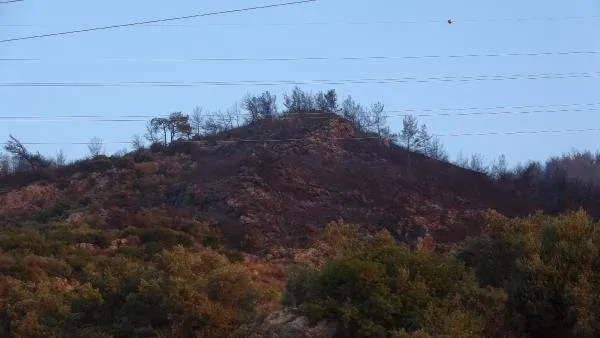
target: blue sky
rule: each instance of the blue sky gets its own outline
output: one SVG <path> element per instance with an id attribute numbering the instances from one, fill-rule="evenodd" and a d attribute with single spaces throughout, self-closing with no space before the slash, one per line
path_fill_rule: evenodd
<path id="1" fill-rule="evenodd" d="M 600 72 L 600 54 L 379 60 L 331 60 L 280 62 L 251 61 L 239 62 L 196 62 L 102 61 L 98 58 L 169 59 L 220 58 L 400 56 L 587 51 L 600 51 L 600 41 L 595 32 L 600 31 L 600 4 L 597 0 L 561 1 L 431 1 L 332 1 L 321 0 L 310 4 L 172 22 L 181 26 L 136 27 L 4 43 L 0 43 L 0 58 L 40 58 L 38 62 L 0 62 L 0 82 L 68 82 L 301 80 L 496 75 L 583 72 Z M 0 87 L 0 115 L 42 116 L 52 119 L 60 115 L 101 115 L 111 119 L 126 115 L 163 115 L 173 111 L 191 112 L 195 105 L 210 110 L 227 108 L 246 93 L 258 93 L 268 88 L 281 98 L 292 86 L 263 87 L 257 86 L 193 87 L 94 87 L 88 88 Z M 339 96 L 351 95 L 365 105 L 378 101 L 383 102 L 388 110 L 539 105 L 583 104 L 600 102 L 598 77 L 594 78 L 377 84 L 307 85 L 302 89 L 313 91 L 335 88 Z M 268 4 L 276 1 L 228 1 L 202 2 L 187 0 L 169 2 L 153 0 L 55 1 L 28 0 L 11 4 L 0 4 L 0 39 L 67 30 L 84 26 L 106 25 Z M 143 133 L 143 122 L 103 123 L 89 121 L 59 122 L 46 120 L 0 121 L 0 138 L 11 133 L 24 142 L 62 142 L 66 144 L 30 146 L 50 156 L 62 147 L 70 160 L 87 154 L 87 146 L 68 144 L 100 137 L 106 141 L 109 154 L 125 146 L 109 142 L 129 140 L 133 134 Z M 600 132 L 581 132 L 523 135 L 441 137 L 450 155 L 480 153 L 489 159 L 504 153 L 510 162 L 540 160 L 573 149 L 600 149 Z M 600 115 L 596 110 L 523 114 L 421 117 L 434 133 L 451 134 L 600 127 Z M 393 117 L 389 121 L 393 129 L 399 129 L 401 117 Z M 452 26 L 445 23 L 449 16 L 457 21 Z"/>

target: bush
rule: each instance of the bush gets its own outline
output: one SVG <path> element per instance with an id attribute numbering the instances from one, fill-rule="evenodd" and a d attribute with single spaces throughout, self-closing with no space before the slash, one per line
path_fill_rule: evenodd
<path id="1" fill-rule="evenodd" d="M 101 250 L 75 249 L 65 243 L 73 242 L 76 237 L 92 235 L 96 230 L 76 228 L 71 230 L 62 224 L 37 230 L 25 229 L 0 229 L 0 336 L 7 337 L 190 337 L 198 336 L 223 337 L 245 336 L 244 328 L 256 319 L 255 308 L 258 293 L 253 287 L 250 273 L 241 265 L 231 264 L 225 256 L 206 248 L 196 251 L 175 245 L 148 258 L 137 247 L 125 246 L 109 253 Z M 166 232 L 143 229 L 139 233 L 143 238 L 174 244 L 180 238 Z M 59 250 L 38 254 L 31 254 L 31 247 L 43 252 L 42 247 L 55 247 Z M 115 231 L 118 238 L 126 237 L 125 231 Z"/>
<path id="2" fill-rule="evenodd" d="M 339 333 L 344 336 L 363 337 L 386 337 L 399 334 L 403 330 L 409 333 L 421 332 L 433 336 L 474 337 L 485 336 L 493 330 L 494 318 L 502 318 L 504 307 L 504 295 L 500 290 L 480 288 L 474 275 L 468 272 L 462 263 L 455 259 L 445 258 L 422 252 L 414 252 L 404 245 L 400 245 L 386 231 L 339 251 L 320 269 L 303 268 L 293 271 L 288 281 L 283 303 L 296 303 L 305 314 L 314 321 L 325 319 L 339 322 Z M 337 238 L 339 247 L 345 247 L 344 238 Z M 348 229 L 344 228 L 336 233 L 348 233 Z M 357 238 L 356 234 L 350 234 L 350 238 Z"/>
<path id="3" fill-rule="evenodd" d="M 495 212 L 489 212 L 484 235 L 478 238 L 469 240 L 458 256 L 474 269 L 481 282 L 485 285 L 499 286 L 505 289 L 508 296 L 508 304 L 513 327 L 521 333 L 532 337 L 594 337 L 600 335 L 600 295 L 597 291 L 600 287 L 600 235 L 597 224 L 590 219 L 585 212 L 580 211 L 554 217 L 538 214 L 522 219 L 509 219 Z"/>
<path id="4" fill-rule="evenodd" d="M 86 173 L 95 172 L 100 172 L 105 171 L 113 167 L 113 163 L 111 159 L 104 155 L 100 155 L 91 159 L 87 159 L 78 161 L 74 163 L 75 170 Z"/>
<path id="5" fill-rule="evenodd" d="M 133 157 L 136 163 L 154 161 L 155 157 L 151 151 L 145 149 L 141 149 L 139 150 L 138 150 L 133 153 Z"/>
<path id="6" fill-rule="evenodd" d="M 130 156 L 125 156 L 123 157 L 117 158 L 115 161 L 115 165 L 117 168 L 124 169 L 128 169 L 130 170 L 135 168 L 135 164 L 136 162 L 134 158 Z"/>
<path id="7" fill-rule="evenodd" d="M 155 142 L 151 144 L 149 150 L 150 148 L 151 153 L 159 153 L 163 152 L 167 148 L 163 143 L 159 142 Z"/>

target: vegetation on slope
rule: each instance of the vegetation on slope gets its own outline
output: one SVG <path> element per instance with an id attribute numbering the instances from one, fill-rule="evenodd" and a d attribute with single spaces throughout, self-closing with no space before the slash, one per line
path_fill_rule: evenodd
<path id="1" fill-rule="evenodd" d="M 217 250 L 197 245 L 183 234 L 171 230 L 143 229 L 101 230 L 50 222 L 36 227 L 0 228 L 0 336 L 5 337 L 149 337 L 196 336 L 229 337 L 242 332 L 243 325 L 255 319 L 255 305 L 260 296 L 251 281 L 251 276 L 243 264 L 231 260 Z"/>
<path id="2" fill-rule="evenodd" d="M 337 323 L 339 335 L 362 337 L 541 337 L 594 337 L 600 335 L 600 298 L 596 291 L 600 285 L 600 237 L 597 224 L 582 211 L 558 216 L 533 215 L 522 219 L 509 219 L 494 212 L 489 212 L 484 235 L 469 240 L 456 253 L 434 254 L 428 244 L 415 251 L 398 242 L 385 231 L 372 235 L 361 234 L 355 227 L 339 222 L 329 223 L 324 232 L 325 245 L 316 247 L 326 258 L 323 263 L 291 268 L 282 302 L 284 306 L 296 307 L 312 321 L 327 320 Z M 138 337 L 195 336 L 228 337 L 247 334 L 259 318 L 258 304 L 274 297 L 274 290 L 258 289 L 244 260 L 221 249 L 204 246 L 172 230 L 142 229 L 100 230 L 54 222 L 44 224 L 0 229 L 0 335 L 7 337 Z"/>
<path id="3" fill-rule="evenodd" d="M 534 337 L 595 337 L 600 335 L 600 295 L 597 290 L 600 286 L 600 226 L 583 211 L 578 211 L 555 217 L 539 214 L 520 219 L 508 219 L 494 211 L 489 214 L 484 236 L 469 240 L 458 256 L 473 268 L 482 284 L 504 289 L 507 295 L 507 308 L 511 326 L 518 331 Z"/>
<path id="4" fill-rule="evenodd" d="M 300 306 L 303 313 L 314 320 L 334 320 L 339 323 L 339 333 L 343 336 L 366 337 L 595 337 L 600 334 L 600 297 L 597 291 L 600 286 L 600 224 L 593 222 L 585 212 L 581 211 L 555 217 L 538 214 L 520 219 L 509 219 L 495 212 L 489 212 L 484 235 L 467 241 L 461 250 L 441 256 L 424 251 L 411 251 L 384 232 L 361 240 L 356 229 L 345 224 L 333 223 L 326 229 L 329 246 L 329 259 L 321 268 L 297 267 L 290 275 L 284 300 L 285 304 Z"/>
<path id="5" fill-rule="evenodd" d="M 329 319 L 338 322 L 340 336 L 359 337 L 480 337 L 498 330 L 496 319 L 502 317 L 505 296 L 500 290 L 479 287 L 477 279 L 455 258 L 437 256 L 424 251 L 411 251 L 406 245 L 399 244 L 386 230 L 364 240 L 359 240 L 358 231 L 344 224 L 334 223 L 329 226 L 328 241 L 334 250 L 328 262 L 318 269 L 298 268 L 291 273 L 284 302 L 291 305 L 299 305 L 304 313 L 313 320 Z"/>

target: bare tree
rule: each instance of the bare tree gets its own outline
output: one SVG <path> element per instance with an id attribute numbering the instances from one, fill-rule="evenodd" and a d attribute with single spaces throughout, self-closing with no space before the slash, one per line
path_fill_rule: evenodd
<path id="1" fill-rule="evenodd" d="M 17 139 L 11 135 L 9 135 L 9 139 L 6 143 L 4 147 L 5 151 L 12 155 L 15 161 L 13 168 L 15 170 L 26 170 L 26 168 L 33 170 L 38 170 L 49 166 L 51 163 L 38 153 L 34 154 L 30 153 L 23 144 Z"/>
<path id="2" fill-rule="evenodd" d="M 168 117 L 167 127 L 170 134 L 170 142 L 177 138 L 182 138 L 189 139 L 192 132 L 192 128 L 189 121 L 189 115 L 186 115 L 181 112 L 175 112 L 170 114 L 169 119 Z"/>
<path id="3" fill-rule="evenodd" d="M 460 151 L 457 156 L 457 158 L 455 162 L 456 165 L 463 168 L 469 168 L 469 159 L 466 157 L 464 155 L 462 151 Z"/>
<path id="4" fill-rule="evenodd" d="M 26 148 L 21 142 L 11 135 L 9 135 L 9 139 L 6 143 L 4 148 L 8 152 L 14 156 L 16 156 L 24 159 L 28 157 L 29 157 L 30 153 L 29 152 Z"/>
<path id="5" fill-rule="evenodd" d="M 389 127 L 390 126 L 386 126 L 381 129 L 381 133 L 380 138 L 387 141 L 392 143 L 396 143 L 398 142 L 399 134 L 395 133 L 392 133 Z"/>
<path id="6" fill-rule="evenodd" d="M 169 141 L 171 142 L 178 137 L 189 138 L 192 132 L 192 127 L 189 122 L 189 115 L 186 115 L 181 112 L 175 112 L 170 114 L 168 118 L 153 118 L 147 127 L 150 138 L 158 139 L 158 135 L 162 134 L 165 146 Z"/>
<path id="7" fill-rule="evenodd" d="M 203 125 L 203 129 L 207 135 L 215 135 L 222 131 L 223 131 L 223 127 L 214 117 L 210 116 L 209 117 L 205 119 Z"/>
<path id="8" fill-rule="evenodd" d="M 369 124 L 368 115 L 363 107 L 359 104 L 354 101 L 350 95 L 342 102 L 341 113 L 343 117 L 349 120 L 356 128 L 361 129 L 368 127 Z"/>
<path id="9" fill-rule="evenodd" d="M 315 105 L 314 100 L 311 94 L 306 93 L 296 86 L 292 91 L 291 95 L 285 94 L 284 97 L 284 106 L 287 108 L 288 112 L 292 112 L 299 113 L 308 111 L 316 108 Z"/>
<path id="10" fill-rule="evenodd" d="M 433 136 L 428 133 L 427 126 L 424 124 L 420 126 L 420 127 L 414 142 L 414 149 L 417 151 L 421 152 L 423 154 L 427 154 L 429 147 L 430 147 Z"/>
<path id="11" fill-rule="evenodd" d="M 325 94 L 326 106 L 331 112 L 337 112 L 338 108 L 337 97 L 337 95 L 334 89 L 331 89 Z"/>
<path id="12" fill-rule="evenodd" d="M 425 149 L 425 155 L 426 155 L 431 158 L 442 161 L 448 161 L 448 156 L 441 141 L 438 136 L 432 136 Z"/>
<path id="13" fill-rule="evenodd" d="M 231 113 L 232 112 L 228 109 L 224 111 L 219 111 L 215 113 L 215 121 L 219 126 L 220 131 L 230 130 L 234 128 L 235 115 Z"/>
<path id="14" fill-rule="evenodd" d="M 255 122 L 262 119 L 269 119 L 274 117 L 277 113 L 276 96 L 271 94 L 269 91 L 265 91 L 259 96 L 253 96 L 247 95 L 243 100 L 242 104 L 244 109 L 248 112 L 249 116 L 248 121 L 251 122 Z"/>
<path id="15" fill-rule="evenodd" d="M 0 176 L 4 176 L 10 174 L 12 170 L 10 163 L 10 157 L 6 154 L 1 154 L 0 152 Z"/>
<path id="16" fill-rule="evenodd" d="M 128 149 L 126 148 L 122 148 L 124 149 L 117 150 L 114 154 L 115 156 L 122 157 L 126 156 L 128 153 Z"/>
<path id="17" fill-rule="evenodd" d="M 382 132 L 386 125 L 386 117 L 384 114 L 384 106 L 381 102 L 377 102 L 372 104 L 370 108 L 369 115 L 370 125 L 374 132 L 376 132 L 380 138 L 382 136 Z"/>
<path id="18" fill-rule="evenodd" d="M 337 105 L 337 96 L 336 91 L 332 89 L 324 93 L 321 91 L 316 94 L 314 100 L 314 104 L 316 109 L 324 112 L 336 112 L 338 108 Z"/>
<path id="19" fill-rule="evenodd" d="M 414 116 L 410 115 L 406 115 L 403 120 L 403 128 L 400 135 L 400 139 L 404 144 L 408 151 L 412 151 L 415 146 L 419 132 L 418 124 L 417 120 Z"/>
<path id="20" fill-rule="evenodd" d="M 508 167 L 505 155 L 503 154 L 499 156 L 498 160 L 493 162 L 491 168 L 491 175 L 496 179 L 500 179 L 504 177 L 508 172 Z"/>
<path id="21" fill-rule="evenodd" d="M 484 158 L 482 154 L 472 154 L 471 159 L 469 165 L 469 169 L 483 173 L 487 173 L 487 167 L 484 163 Z"/>
<path id="22" fill-rule="evenodd" d="M 202 129 L 204 121 L 204 117 L 202 113 L 202 108 L 200 107 L 195 107 L 191 116 L 190 119 L 191 126 L 194 133 L 198 136 L 202 134 Z"/>
<path id="23" fill-rule="evenodd" d="M 143 136 L 152 144 L 158 143 L 160 140 L 158 132 L 158 130 L 154 121 L 154 118 L 146 123 L 146 134 Z"/>
<path id="24" fill-rule="evenodd" d="M 88 142 L 88 149 L 92 157 L 96 157 L 104 153 L 104 146 L 103 141 L 101 138 L 95 137 Z"/>
<path id="25" fill-rule="evenodd" d="M 137 134 L 133 136 L 131 140 L 131 145 L 134 150 L 135 152 L 144 148 L 144 142 L 142 137 L 138 134 Z"/>
<path id="26" fill-rule="evenodd" d="M 55 162 L 57 166 L 61 167 L 66 165 L 66 157 L 62 148 L 57 153 L 55 158 Z"/>
<path id="27" fill-rule="evenodd" d="M 152 133 L 158 137 L 158 135 L 162 134 L 163 142 L 166 145 L 168 141 L 167 139 L 169 127 L 169 119 L 167 118 L 154 118 L 150 120 L 150 125 Z"/>
<path id="28" fill-rule="evenodd" d="M 241 115 L 239 105 L 236 101 L 227 111 L 227 114 L 231 116 L 233 121 L 235 121 L 235 127 L 240 127 Z M 277 107 L 275 105 L 275 112 L 277 111 Z"/>

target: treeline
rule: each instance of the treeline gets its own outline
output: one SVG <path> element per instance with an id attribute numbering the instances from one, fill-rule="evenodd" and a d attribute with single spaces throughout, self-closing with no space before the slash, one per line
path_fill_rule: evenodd
<path id="1" fill-rule="evenodd" d="M 207 112 L 200 107 L 196 107 L 191 114 L 180 112 L 173 112 L 167 116 L 153 118 L 147 122 L 144 135 L 134 135 L 131 140 L 131 148 L 136 151 L 148 145 L 167 145 L 175 141 L 198 140 L 208 136 L 214 136 L 226 131 L 267 119 L 285 118 L 320 113 L 332 113 L 344 117 L 360 131 L 373 134 L 406 148 L 440 160 L 449 160 L 441 142 L 437 136 L 430 134 L 426 126 L 418 123 L 414 117 L 409 115 L 404 117 L 402 130 L 394 133 L 390 128 L 383 103 L 376 102 L 366 107 L 358 103 L 350 96 L 339 102 L 336 91 L 332 89 L 325 92 L 320 91 L 315 94 L 308 93 L 295 86 L 291 93 L 283 95 L 283 109 L 279 108 L 276 96 L 267 91 L 257 95 L 247 95 L 238 103 L 223 111 Z M 55 156 L 45 156 L 37 152 L 31 152 L 17 138 L 10 135 L 4 147 L 5 153 L 0 153 L 0 176 L 16 172 L 28 172 L 63 166 L 68 163 L 62 150 Z M 90 157 L 104 156 L 105 149 L 101 138 L 92 137 L 87 144 Z M 125 149 L 115 155 L 123 155 L 129 150 Z"/>
<path id="2" fill-rule="evenodd" d="M 589 151 L 574 151 L 570 153 L 553 157 L 544 162 L 533 161 L 523 164 L 518 164 L 513 168 L 508 167 L 505 156 L 501 155 L 498 159 L 486 165 L 482 155 L 478 154 L 473 155 L 470 160 L 461 156 L 455 164 L 459 166 L 485 174 L 505 189 L 514 191 L 523 199 L 523 203 L 529 203 L 530 208 L 556 213 L 583 208 L 596 218 L 600 218 L 600 210 L 596 207 L 600 197 L 600 153 L 593 154 Z"/>

